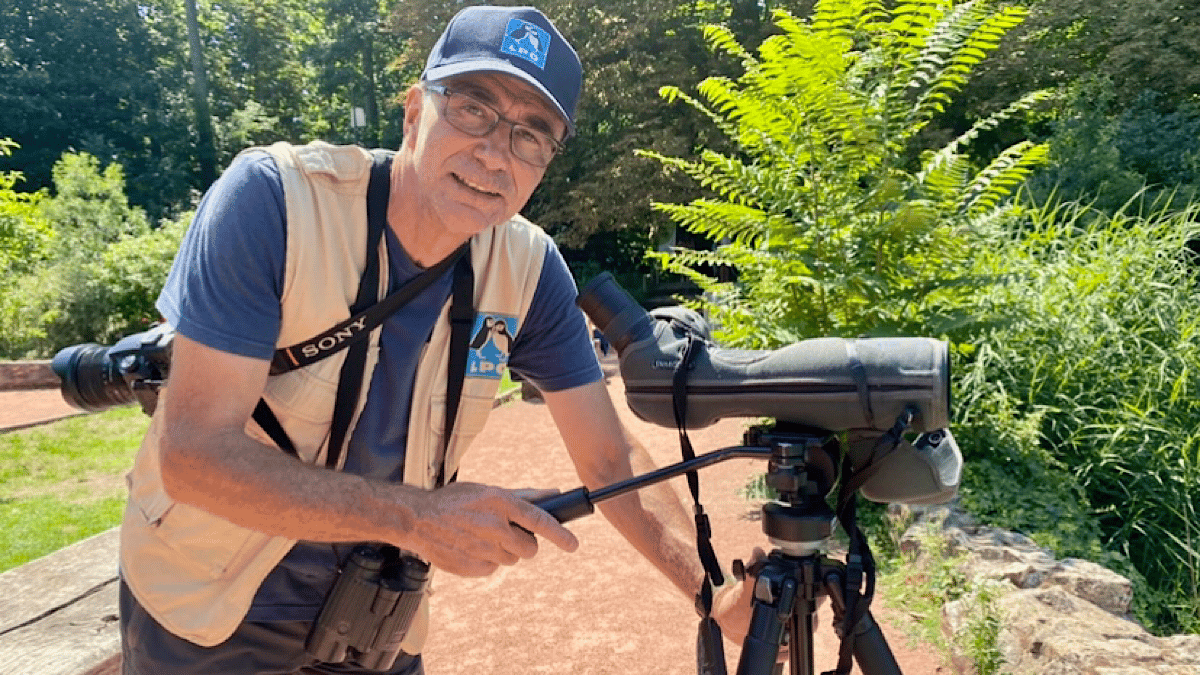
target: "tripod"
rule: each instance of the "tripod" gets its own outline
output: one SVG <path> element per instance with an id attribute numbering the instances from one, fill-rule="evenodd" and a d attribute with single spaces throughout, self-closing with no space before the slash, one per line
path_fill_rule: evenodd
<path id="1" fill-rule="evenodd" d="M 807 432 L 769 434 L 759 440 L 772 447 L 767 484 L 777 492 L 780 498 L 763 506 L 763 529 L 776 548 L 750 571 L 757 574 L 751 621 L 736 671 L 737 675 L 766 675 L 783 672 L 776 660 L 781 646 L 787 644 L 791 675 L 814 675 L 813 630 L 818 597 L 828 596 L 834 615 L 834 625 L 842 639 L 848 607 L 844 591 L 848 572 L 846 564 L 821 555 L 820 546 L 831 536 L 838 517 L 824 500 L 837 476 L 832 452 L 838 442 Z M 853 655 L 864 675 L 902 675 L 883 634 L 868 609 L 852 627 Z"/>
<path id="2" fill-rule="evenodd" d="M 835 626 L 842 637 L 846 615 L 860 617 L 850 628 L 853 640 L 852 656 L 865 675 L 903 675 L 880 629 L 869 612 L 848 606 L 844 591 L 848 577 L 853 582 L 863 571 L 851 569 L 844 563 L 820 555 L 820 548 L 832 534 L 838 517 L 824 499 L 834 485 L 839 442 L 831 432 L 801 426 L 781 424 L 770 430 L 756 427 L 747 432 L 744 446 L 725 448 L 590 492 L 583 487 L 533 502 L 563 523 L 592 513 L 596 503 L 684 473 L 737 457 L 770 457 L 766 483 L 780 498 L 763 506 L 763 531 L 777 548 L 748 571 L 757 575 L 751 622 L 738 663 L 737 675 L 782 675 L 775 662 L 780 647 L 787 643 L 791 675 L 814 675 L 812 633 L 818 597 L 829 597 L 834 614 Z M 723 661 L 718 672 L 725 673 Z"/>

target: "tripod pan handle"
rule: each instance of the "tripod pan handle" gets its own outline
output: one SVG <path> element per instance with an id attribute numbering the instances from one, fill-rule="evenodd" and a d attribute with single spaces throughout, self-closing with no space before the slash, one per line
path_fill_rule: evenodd
<path id="1" fill-rule="evenodd" d="M 594 513 L 594 507 L 587 489 L 583 486 L 573 490 L 548 497 L 535 500 L 531 503 L 553 515 L 561 523 L 567 522 Z"/>

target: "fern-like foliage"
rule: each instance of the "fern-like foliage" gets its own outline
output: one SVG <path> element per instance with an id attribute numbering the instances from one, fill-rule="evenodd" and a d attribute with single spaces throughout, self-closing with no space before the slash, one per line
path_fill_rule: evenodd
<path id="1" fill-rule="evenodd" d="M 961 150 L 980 133 L 1026 113 L 1049 95 L 1041 92 L 1022 97 L 1008 108 L 976 123 L 966 134 L 937 150 L 922 154 L 920 168 L 912 169 L 917 134 L 949 103 L 975 67 L 1024 16 L 1022 8 L 996 7 L 989 1 L 913 0 L 897 5 L 879 0 L 821 0 L 807 20 L 776 10 L 773 15 L 778 31 L 751 53 L 723 26 L 708 26 L 704 33 L 711 47 L 740 61 L 745 73 L 737 79 L 711 77 L 700 84 L 697 98 L 671 87 L 660 93 L 698 109 L 739 147 L 736 156 L 704 151 L 696 161 L 643 153 L 695 179 L 711 196 L 684 204 L 658 204 L 679 226 L 724 244 L 713 252 L 678 251 L 659 257 L 665 267 L 698 282 L 710 300 L 702 303 L 731 345 L 768 347 L 812 335 L 929 331 L 935 317 L 958 321 L 946 313 L 956 294 L 969 292 L 965 277 L 979 223 L 995 223 L 1008 198 L 1046 154 L 1045 147 L 1019 142 L 981 169 L 972 166 Z M 737 269 L 737 284 L 722 283 L 697 271 L 723 266 Z"/>

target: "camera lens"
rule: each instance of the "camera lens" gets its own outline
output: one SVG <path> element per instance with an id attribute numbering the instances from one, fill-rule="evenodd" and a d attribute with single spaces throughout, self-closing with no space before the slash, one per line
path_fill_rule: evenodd
<path id="1" fill-rule="evenodd" d="M 92 343 L 87 343 L 64 348 L 57 353 L 51 363 L 52 370 L 60 377 L 62 397 L 72 406 L 89 411 L 99 411 L 111 407 L 135 403 L 133 392 L 123 377 L 116 362 L 107 355 L 110 348 Z"/>

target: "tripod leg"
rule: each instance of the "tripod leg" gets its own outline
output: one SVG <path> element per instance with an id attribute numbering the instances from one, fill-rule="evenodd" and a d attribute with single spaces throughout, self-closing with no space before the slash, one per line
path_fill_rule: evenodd
<path id="1" fill-rule="evenodd" d="M 864 675 L 903 675 L 882 631 L 868 608 L 853 629 L 853 657 Z M 840 626 L 846 607 L 840 584 L 830 581 L 826 586 L 834 614 L 834 625 Z"/>
<path id="2" fill-rule="evenodd" d="M 801 614 L 793 614 L 789 623 L 790 630 L 789 655 L 790 671 L 791 675 L 811 675 L 815 672 L 813 636 L 813 622 L 811 613 L 806 612 Z"/>
<path id="3" fill-rule="evenodd" d="M 855 628 L 855 640 L 853 652 L 854 657 L 864 675 L 902 675 L 900 668 L 879 626 L 868 609 Z"/>
<path id="4" fill-rule="evenodd" d="M 785 626 L 790 623 L 796 597 L 797 585 L 795 579 L 785 574 L 781 578 L 764 570 L 759 576 L 748 634 L 745 638 L 736 673 L 738 675 L 773 675 Z"/>

